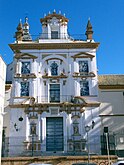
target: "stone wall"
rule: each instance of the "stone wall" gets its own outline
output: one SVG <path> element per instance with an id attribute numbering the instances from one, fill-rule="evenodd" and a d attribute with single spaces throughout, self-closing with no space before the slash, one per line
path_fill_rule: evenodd
<path id="1" fill-rule="evenodd" d="M 87 164 L 88 160 L 88 157 L 86 156 L 44 156 L 40 157 L 14 157 L 14 158 L 12 157 L 2 158 L 2 162 L 1 165 L 30 165 L 32 163 L 37 163 L 42 164 L 40 163 L 55 165 L 72 165 L 73 163 L 86 162 Z M 106 156 L 90 156 L 90 163 L 94 163 L 98 165 L 108 165 L 108 157 Z M 118 157 L 116 156 L 110 156 L 110 162 L 112 163 L 116 162 Z"/>

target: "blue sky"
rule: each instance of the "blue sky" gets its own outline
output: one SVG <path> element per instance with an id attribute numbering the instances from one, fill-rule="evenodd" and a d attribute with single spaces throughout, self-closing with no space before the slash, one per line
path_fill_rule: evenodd
<path id="1" fill-rule="evenodd" d="M 70 35 L 74 35 L 77 39 L 79 34 L 79 36 L 85 37 L 85 32 L 88 19 L 90 17 L 91 22 L 93 27 L 94 33 L 93 37 L 96 42 L 100 42 L 100 46 L 97 52 L 97 56 L 98 74 L 124 74 L 124 50 L 123 52 L 124 46 L 124 0 L 23 0 L 19 1 L 15 0 L 0 0 L 0 53 L 7 64 L 11 62 L 13 58 L 13 53 L 7 44 L 13 43 L 15 39 L 13 37 L 20 19 L 24 22 L 25 15 L 29 17 L 30 31 L 31 35 L 38 35 L 41 31 L 41 27 L 40 18 L 44 18 L 44 14 L 48 14 L 49 10 L 52 13 L 55 8 L 56 12 L 62 11 L 60 12 L 65 15 L 69 20 L 68 30 Z"/>

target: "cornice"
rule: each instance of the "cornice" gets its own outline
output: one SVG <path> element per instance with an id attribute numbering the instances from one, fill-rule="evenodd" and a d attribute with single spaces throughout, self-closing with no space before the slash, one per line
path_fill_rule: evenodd
<path id="1" fill-rule="evenodd" d="M 26 74 L 22 74 L 16 73 L 18 74 L 15 74 L 14 78 L 25 78 L 23 79 L 28 78 L 26 79 L 31 78 L 36 78 L 36 75 L 34 73 Z"/>
<path id="2" fill-rule="evenodd" d="M 42 50 L 47 49 L 75 49 L 90 48 L 98 48 L 99 44 L 100 43 L 89 43 L 91 42 L 79 43 L 74 42 L 72 43 L 23 43 L 17 44 L 18 43 L 10 44 L 9 43 L 10 48 L 14 51 L 22 50 L 31 49 L 41 50 L 44 49 Z"/>
<path id="3" fill-rule="evenodd" d="M 124 85 L 99 85 L 99 89 L 124 89 Z"/>
<path id="4" fill-rule="evenodd" d="M 124 114 L 100 114 L 99 117 L 124 117 Z"/>
<path id="5" fill-rule="evenodd" d="M 63 78 L 67 78 L 69 76 L 63 75 L 62 74 L 58 76 L 51 76 L 43 75 L 42 78 L 47 78 L 47 79 L 51 78 L 54 79 Z"/>
<path id="6" fill-rule="evenodd" d="M 72 76 L 72 77 L 76 78 L 80 77 L 78 78 L 84 78 L 93 77 L 97 76 L 92 72 L 91 72 L 87 74 L 85 73 L 81 75 L 79 72 L 74 72 Z"/>
<path id="7" fill-rule="evenodd" d="M 94 102 L 86 103 L 88 102 L 81 103 L 77 103 L 65 102 L 61 102 L 59 103 L 36 103 L 31 106 L 30 104 L 21 104 L 23 103 L 19 104 L 11 104 L 9 105 L 11 109 L 12 108 L 26 108 L 33 107 L 35 112 L 37 111 L 37 112 L 40 110 L 35 110 L 35 108 L 37 108 L 41 109 L 41 111 L 45 111 L 46 111 L 46 108 L 45 109 L 45 110 L 43 110 L 45 106 L 46 107 L 53 107 L 59 106 L 60 108 L 64 108 L 63 112 L 64 110 L 65 112 L 65 108 L 63 107 L 67 107 L 68 108 L 67 111 L 70 110 L 71 106 L 72 107 L 82 108 L 81 109 L 84 107 L 99 107 L 101 103 L 99 102 Z M 75 108 L 73 109 L 71 109 L 71 111 L 75 111 Z M 84 112 L 83 110 L 80 111 Z M 31 112 L 33 112 L 32 109 Z"/>

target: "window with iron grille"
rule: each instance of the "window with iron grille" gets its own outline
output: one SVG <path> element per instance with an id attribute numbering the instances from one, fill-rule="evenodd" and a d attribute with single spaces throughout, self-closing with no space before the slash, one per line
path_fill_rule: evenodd
<path id="1" fill-rule="evenodd" d="M 80 75 L 87 74 L 88 74 L 89 70 L 88 65 L 88 61 L 79 61 L 79 71 Z"/>
<path id="2" fill-rule="evenodd" d="M 21 82 L 21 96 L 29 96 L 29 82 Z"/>
<path id="3" fill-rule="evenodd" d="M 26 74 L 30 73 L 30 62 L 22 62 L 21 72 L 22 74 Z"/>
<path id="4" fill-rule="evenodd" d="M 80 96 L 88 96 L 89 94 L 89 85 L 88 81 L 84 80 L 86 81 L 80 81 Z"/>
<path id="5" fill-rule="evenodd" d="M 60 102 L 60 84 L 50 84 L 50 102 Z"/>

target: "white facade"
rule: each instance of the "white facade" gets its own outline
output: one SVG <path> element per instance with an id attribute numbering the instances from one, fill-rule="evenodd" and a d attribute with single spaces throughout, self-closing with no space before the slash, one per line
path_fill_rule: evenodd
<path id="1" fill-rule="evenodd" d="M 0 91 L 0 163 L 1 161 L 1 155 L 2 141 L 2 137 L 3 123 L 4 108 L 4 100 L 5 90 L 5 86 L 6 72 L 6 65 L 1 56 L 0 57 L 0 88 L 1 86 Z"/>
<path id="2" fill-rule="evenodd" d="M 9 140 L 9 155 L 16 155 L 27 154 L 32 151 L 41 154 L 41 152 L 44 154 L 62 153 L 66 154 L 75 152 L 80 154 L 86 151 L 86 143 L 87 137 L 86 126 L 89 126 L 88 135 L 89 133 L 90 153 L 100 153 L 100 127 L 99 108 L 100 104 L 98 101 L 98 85 L 96 59 L 96 53 L 99 43 L 94 42 L 92 38 L 92 27 L 89 20 L 88 22 L 86 34 L 87 38 L 85 41 L 76 41 L 69 36 L 67 32 L 68 19 L 61 15 L 54 12 L 52 14 L 48 14 L 45 18 L 41 19 L 42 27 L 42 33 L 37 41 L 32 41 L 29 31 L 29 25 L 26 18 L 25 24 L 23 26 L 20 22 L 17 28 L 16 37 L 16 42 L 10 45 L 11 49 L 15 52 L 13 64 L 13 74 L 11 94 L 11 98 L 9 104 L 10 123 L 6 131 L 8 132 Z M 10 147 L 14 145 L 16 148 L 16 153 L 14 147 Z"/>

